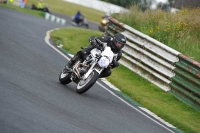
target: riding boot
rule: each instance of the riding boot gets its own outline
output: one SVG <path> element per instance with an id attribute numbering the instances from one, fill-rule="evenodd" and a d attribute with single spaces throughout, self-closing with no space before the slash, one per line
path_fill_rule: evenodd
<path id="1" fill-rule="evenodd" d="M 79 60 L 79 55 L 77 54 L 69 61 L 67 66 L 70 68 L 72 68 L 75 62 Z"/>
<path id="2" fill-rule="evenodd" d="M 68 62 L 63 71 L 64 73 L 68 73 L 72 72 L 72 68 L 75 62 L 79 60 L 79 55 L 77 54 Z"/>
<path id="3" fill-rule="evenodd" d="M 64 71 L 67 72 L 72 72 L 72 68 L 75 62 L 79 60 L 80 59 L 85 59 L 88 54 L 93 47 L 94 46 L 90 45 L 88 47 L 77 52 L 77 53 L 68 63 L 65 67 Z"/>
<path id="4" fill-rule="evenodd" d="M 77 52 L 77 53 L 68 63 L 68 67 L 71 68 L 72 68 L 72 67 L 76 61 L 78 61 L 80 59 L 86 59 L 83 57 L 87 56 L 87 55 L 90 51 L 92 49 L 88 48 L 90 49 L 86 48 L 84 49 L 83 49 Z"/>

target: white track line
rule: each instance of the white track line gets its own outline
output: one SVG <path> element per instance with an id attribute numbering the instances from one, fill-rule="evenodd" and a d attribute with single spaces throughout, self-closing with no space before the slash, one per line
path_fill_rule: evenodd
<path id="1" fill-rule="evenodd" d="M 47 44 L 59 53 L 63 56 L 68 60 L 70 60 L 70 58 L 69 58 L 64 54 L 56 48 L 54 46 L 53 47 L 49 41 L 50 37 L 50 33 L 55 30 L 58 30 L 56 29 L 48 31 L 47 31 L 45 39 L 44 39 Z"/>

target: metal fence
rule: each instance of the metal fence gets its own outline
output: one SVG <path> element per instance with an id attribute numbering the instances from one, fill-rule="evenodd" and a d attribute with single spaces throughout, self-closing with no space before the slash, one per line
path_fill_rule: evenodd
<path id="1" fill-rule="evenodd" d="M 123 33 L 127 38 L 127 45 L 123 49 L 123 56 L 120 63 L 141 76 L 153 83 L 159 87 L 163 90 L 172 94 L 193 107 L 200 110 L 200 65 L 196 62 L 183 55 L 179 52 L 152 38 L 140 32 L 125 24 L 121 23 L 114 18 L 110 18 L 110 21 L 107 27 L 105 34 L 113 36 L 115 34 L 119 32 Z"/>

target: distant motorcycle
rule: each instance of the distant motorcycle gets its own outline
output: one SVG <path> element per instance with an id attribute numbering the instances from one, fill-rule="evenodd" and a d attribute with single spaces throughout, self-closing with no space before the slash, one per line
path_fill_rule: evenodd
<path id="1" fill-rule="evenodd" d="M 103 32 L 105 32 L 106 25 L 108 24 L 109 20 L 109 16 L 105 15 L 106 16 L 103 16 L 101 21 L 99 25 L 99 30 Z"/>
<path id="2" fill-rule="evenodd" d="M 73 16 L 72 19 L 72 25 L 75 26 L 80 27 L 89 28 L 89 24 L 86 18 L 87 17 L 83 17 L 82 19 L 78 24 L 75 20 Z"/>
<path id="3" fill-rule="evenodd" d="M 89 55 L 83 60 L 83 59 L 78 60 L 74 65 L 72 68 L 72 71 L 67 70 L 64 68 L 60 74 L 59 79 L 60 83 L 63 84 L 68 84 L 73 81 L 74 82 L 77 84 L 76 91 L 77 93 L 81 94 L 85 92 L 91 88 L 94 85 L 98 78 L 101 73 L 104 69 L 105 68 L 109 67 L 112 62 L 112 61 L 114 58 L 114 54 L 111 49 L 110 47 L 105 44 L 103 44 L 100 40 L 96 38 L 96 39 L 98 43 L 94 46 L 95 48 L 91 50 Z"/>

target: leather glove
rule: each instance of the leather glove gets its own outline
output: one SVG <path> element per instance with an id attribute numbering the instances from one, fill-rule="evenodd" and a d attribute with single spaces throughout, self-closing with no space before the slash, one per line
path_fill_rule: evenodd
<path id="1" fill-rule="evenodd" d="M 91 42 L 95 40 L 95 36 L 91 36 L 89 39 L 89 42 L 91 43 L 93 43 Z"/>
<path id="2" fill-rule="evenodd" d="M 97 42 L 94 38 L 92 41 L 91 39 L 91 44 L 94 46 L 98 45 L 97 44 Z"/>
<path id="3" fill-rule="evenodd" d="M 95 37 L 96 36 L 91 36 L 89 39 L 89 41 L 93 40 Z"/>

